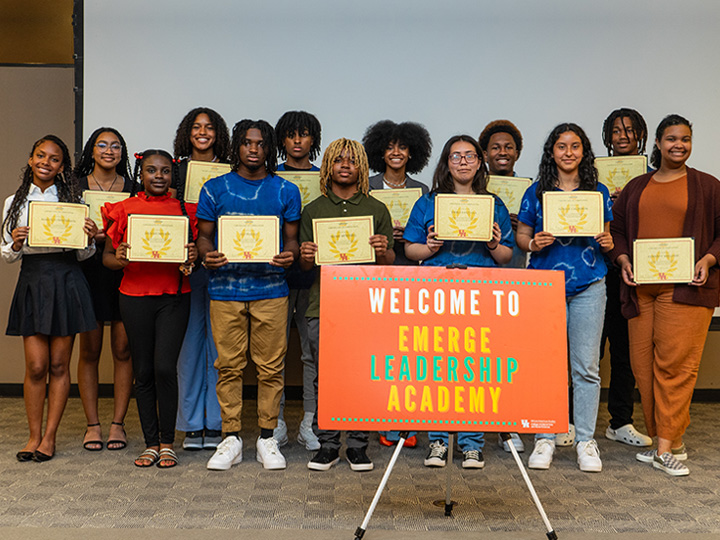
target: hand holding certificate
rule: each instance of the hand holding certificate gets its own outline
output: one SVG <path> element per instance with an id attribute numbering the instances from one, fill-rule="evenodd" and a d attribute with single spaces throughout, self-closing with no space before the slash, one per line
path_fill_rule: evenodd
<path id="1" fill-rule="evenodd" d="M 370 243 L 370 239 L 374 234 L 374 226 L 372 216 L 359 216 L 361 217 L 312 219 L 313 236 L 317 249 L 315 256 L 316 265 L 337 264 L 352 264 L 371 263 L 375 262 L 375 249 Z"/>
<path id="2" fill-rule="evenodd" d="M 224 255 L 229 263 L 270 263 L 280 250 L 279 236 L 280 232 L 279 220 L 278 216 L 221 216 L 218 220 L 218 251 Z"/>
<path id="3" fill-rule="evenodd" d="M 149 262 L 184 263 L 188 258 L 188 235 L 189 219 L 183 216 L 153 215 L 133 214 L 128 217 L 127 234 L 127 243 L 129 247 L 127 251 L 127 257 L 128 261 Z"/>
<path id="4" fill-rule="evenodd" d="M 435 196 L 435 231 L 439 240 L 457 240 L 491 242 L 493 238 L 494 206 L 495 202 L 493 195 L 473 195 L 439 194 Z"/>
<path id="5" fill-rule="evenodd" d="M 594 237 L 604 232 L 604 218 L 602 193 L 595 191 L 545 191 L 543 195 L 543 231 L 550 233 L 556 237 L 570 237 L 585 236 Z"/>
<path id="6" fill-rule="evenodd" d="M 83 204 L 30 201 L 28 221 L 29 228 L 28 245 L 32 247 L 52 247 L 82 249 L 88 245 L 88 231 L 86 225 L 86 219 L 88 215 L 88 207 Z"/>
<path id="7" fill-rule="evenodd" d="M 634 281 L 638 284 L 676 283 L 692 283 L 694 276 L 694 238 L 670 238 L 668 239 L 640 239 L 633 242 Z"/>

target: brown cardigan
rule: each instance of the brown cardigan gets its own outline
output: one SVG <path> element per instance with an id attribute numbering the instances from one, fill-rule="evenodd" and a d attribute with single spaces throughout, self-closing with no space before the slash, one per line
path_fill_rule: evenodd
<path id="1" fill-rule="evenodd" d="M 720 181 L 712 176 L 687 166 L 688 205 L 683 228 L 683 236 L 695 238 L 695 262 L 710 252 L 720 262 Z M 612 209 L 614 218 L 610 227 L 615 246 L 609 254 L 614 263 L 621 254 L 628 255 L 632 263 L 633 256 L 632 245 L 637 236 L 639 221 L 638 207 L 641 195 L 655 170 L 634 179 L 627 184 L 614 204 Z M 675 284 L 673 298 L 675 302 L 712 308 L 718 305 L 720 286 L 720 268 L 717 264 L 709 270 L 708 279 L 704 285 L 699 287 L 685 284 Z M 629 319 L 639 315 L 636 290 L 622 282 L 621 289 L 622 314 Z"/>

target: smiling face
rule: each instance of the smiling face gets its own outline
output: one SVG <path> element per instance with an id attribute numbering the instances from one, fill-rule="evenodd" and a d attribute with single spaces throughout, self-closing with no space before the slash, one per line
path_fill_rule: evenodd
<path id="1" fill-rule="evenodd" d="M 103 132 L 98 135 L 93 148 L 93 157 L 95 164 L 103 169 L 110 171 L 114 169 L 120 163 L 122 156 L 122 145 L 118 137 L 112 132 Z"/>
<path id="2" fill-rule="evenodd" d="M 410 151 L 408 145 L 394 141 L 389 144 L 384 153 L 384 161 L 389 169 L 399 172 L 404 171 L 410 157 Z"/>
<path id="3" fill-rule="evenodd" d="M 215 127 L 206 113 L 202 113 L 197 115 L 191 127 L 190 140 L 193 149 L 199 152 L 203 152 L 209 150 L 214 146 L 216 139 L 216 131 Z"/>
<path id="4" fill-rule="evenodd" d="M 689 126 L 685 125 L 674 125 L 666 128 L 663 133 L 660 139 L 656 139 L 655 143 L 658 147 L 660 151 L 662 160 L 661 166 L 667 166 L 671 168 L 682 167 L 690 156 L 692 149 L 692 132 Z"/>
<path id="5" fill-rule="evenodd" d="M 473 145 L 465 141 L 458 141 L 451 145 L 448 161 L 448 168 L 451 176 L 456 187 L 456 191 L 460 188 L 464 188 L 472 184 L 472 182 L 481 164 L 480 160 Z"/>
<path id="6" fill-rule="evenodd" d="M 514 139 L 509 133 L 501 132 L 496 132 L 489 139 L 487 149 L 484 153 L 485 160 L 488 165 L 489 173 L 492 175 L 509 176 L 513 175 L 515 163 L 519 157 L 519 153 Z"/>
<path id="7" fill-rule="evenodd" d="M 172 163 L 164 156 L 156 154 L 142 159 L 141 174 L 141 179 L 145 193 L 149 196 L 161 196 L 165 194 L 170 186 L 172 178 Z"/>
<path id="8" fill-rule="evenodd" d="M 358 184 L 359 176 L 359 171 L 356 164 L 355 157 L 349 149 L 345 149 L 341 153 L 333 162 L 331 172 L 331 177 L 332 183 L 344 188 Z"/>
<path id="9" fill-rule="evenodd" d="M 634 155 L 638 154 L 638 142 L 630 118 L 625 117 L 616 118 L 613 124 L 611 139 L 611 143 L 613 154 L 617 156 L 630 155 Z"/>
<path id="10" fill-rule="evenodd" d="M 553 154 L 554 160 L 559 172 L 569 175 L 576 175 L 583 156 L 583 146 L 580 137 L 572 131 L 567 131 L 560 134 L 553 146 Z"/>
<path id="11" fill-rule="evenodd" d="M 36 147 L 28 160 L 28 164 L 33 174 L 33 182 L 40 187 L 54 183 L 55 177 L 64 170 L 63 163 L 63 153 L 61 148 L 55 143 L 51 141 L 44 141 Z"/>

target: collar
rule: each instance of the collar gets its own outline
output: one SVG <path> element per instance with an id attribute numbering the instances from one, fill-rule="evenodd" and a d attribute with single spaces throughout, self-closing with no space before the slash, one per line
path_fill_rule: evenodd
<path id="1" fill-rule="evenodd" d="M 53 184 L 50 186 L 43 192 L 40 187 L 33 183 L 31 183 L 28 193 L 31 194 L 38 194 L 43 195 L 52 194 L 57 196 L 57 185 Z"/>
<path id="2" fill-rule="evenodd" d="M 337 205 L 343 202 L 347 202 L 357 206 L 366 196 L 360 191 L 356 192 L 351 198 L 347 199 L 343 199 L 339 197 L 330 190 L 328 190 L 327 195 L 331 202 Z"/>

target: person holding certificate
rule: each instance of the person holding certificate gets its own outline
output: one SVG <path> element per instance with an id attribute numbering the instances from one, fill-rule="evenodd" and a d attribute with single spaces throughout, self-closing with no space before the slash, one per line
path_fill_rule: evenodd
<path id="1" fill-rule="evenodd" d="M 127 438 L 124 428 L 124 421 L 132 391 L 133 377 L 129 346 L 126 332 L 120 316 L 118 291 L 122 277 L 122 271 L 108 269 L 102 262 L 106 233 L 101 229 L 95 237 L 97 249 L 94 256 L 84 261 L 81 265 L 91 291 L 97 325 L 93 330 L 81 334 L 78 364 L 78 385 L 87 423 L 83 446 L 88 451 L 100 451 L 104 446 L 98 412 L 98 370 L 103 341 L 105 322 L 110 323 L 111 350 L 113 361 L 113 382 L 114 404 L 107 445 L 108 450 L 119 450 L 127 447 Z M 121 134 L 115 128 L 101 127 L 93 132 L 86 143 L 74 172 L 83 193 L 87 190 L 100 193 L 131 193 L 132 185 L 127 146 Z M 96 224 L 102 228 L 102 221 Z"/>
<path id="2" fill-rule="evenodd" d="M 72 168 L 69 152 L 64 142 L 54 135 L 48 135 L 35 142 L 16 193 L 4 201 L 1 253 L 4 261 L 11 263 L 23 260 L 10 309 L 6 334 L 23 336 L 25 355 L 25 375 L 23 390 L 30 434 L 27 444 L 15 455 L 19 462 L 48 461 L 55 455 L 56 433 L 69 395 L 70 383 L 69 367 L 75 334 L 93 330 L 97 327 L 89 287 L 77 261 L 92 257 L 95 251 L 93 238 L 97 231 L 96 225 L 88 218 L 67 222 L 66 230 L 77 229 L 82 241 L 87 234 L 89 245 L 83 249 L 62 248 L 61 241 L 67 235 L 56 236 L 58 247 L 37 247 L 28 244 L 32 227 L 42 231 L 50 228 L 50 223 L 44 219 L 33 222 L 30 210 L 30 202 L 41 201 L 48 203 L 80 203 L 81 195 L 77 182 L 70 175 Z M 42 428 L 46 394 L 47 398 L 47 420 L 44 433 Z"/>
<path id="3" fill-rule="evenodd" d="M 439 194 L 488 194 L 486 187 L 486 173 L 482 151 L 477 141 L 469 135 L 458 135 L 449 139 L 444 146 L 433 176 L 432 192 L 421 197 L 414 205 L 404 233 L 406 257 L 426 266 L 447 266 L 457 264 L 480 267 L 495 267 L 506 263 L 511 259 L 514 241 L 510 217 L 506 207 L 498 197 L 494 197 L 494 222 L 492 226 L 492 239 L 488 242 L 457 240 L 447 241 L 439 240 L 435 231 L 435 197 Z M 458 443 L 463 453 L 462 468 L 484 468 L 483 446 L 484 448 L 484 433 L 458 433 Z M 446 465 L 449 439 L 447 432 L 429 432 L 430 449 L 424 464 L 429 467 L 442 467 Z"/>
<path id="4" fill-rule="evenodd" d="M 172 176 L 177 174 L 177 166 L 167 151 L 151 149 L 136 155 L 135 175 L 144 189 L 136 195 L 137 179 L 130 198 L 116 203 L 106 203 L 102 209 L 107 241 L 105 245 L 103 262 L 111 270 L 124 270 L 120 287 L 120 310 L 129 341 L 135 378 L 136 401 L 146 448 L 133 462 L 138 467 L 173 468 L 179 461 L 173 449 L 178 401 L 177 362 L 189 315 L 190 285 L 187 276 L 192 270 L 197 251 L 192 240 L 196 231 L 194 216 L 188 212 L 179 189 L 179 200 L 171 197 L 169 190 Z M 178 252 L 181 263 L 162 261 L 163 257 Z"/>
<path id="5" fill-rule="evenodd" d="M 581 471 L 601 472 L 602 464 L 594 435 L 600 396 L 599 358 L 598 354 L 606 300 L 605 277 L 607 270 L 602 254 L 612 249 L 613 241 L 609 231 L 609 223 L 612 219 L 612 205 L 607 187 L 599 183 L 590 142 L 582 128 L 572 122 L 555 126 L 545 142 L 536 183 L 530 186 L 524 194 L 518 219 L 517 243 L 520 248 L 530 252 L 529 268 L 564 271 L 566 288 L 568 347 L 573 394 L 573 416 L 576 433 L 577 460 Z M 556 436 L 552 434 L 537 434 L 535 440 L 535 446 L 528 463 L 528 468 L 549 469 L 553 457 Z M 575 202 L 567 207 L 563 203 L 557 211 L 549 208 L 549 196 L 552 192 L 575 197 Z M 566 223 L 568 232 L 557 238 L 546 228 L 546 224 L 557 230 L 554 223 Z M 601 232 L 575 233 L 583 222 L 596 223 Z M 571 223 L 571 212 L 580 207 L 583 218 Z M 586 206 L 582 201 L 583 193 L 589 193 Z"/>
<path id="6" fill-rule="evenodd" d="M 218 355 L 213 339 L 209 313 L 208 274 L 204 267 L 198 265 L 189 277 L 191 290 L 189 319 L 178 361 L 178 405 L 177 430 L 184 431 L 183 450 L 215 449 L 221 440 L 221 415 L 215 387 L 218 375 L 214 363 Z M 179 185 L 187 193 L 188 162 L 226 163 L 229 151 L 230 139 L 227 125 L 220 114 L 210 108 L 198 107 L 188 112 L 178 126 L 174 142 L 174 157 L 179 160 Z"/>
<path id="7" fill-rule="evenodd" d="M 717 264 L 720 259 L 720 182 L 712 176 L 686 166 L 692 150 L 692 126 L 686 118 L 673 114 L 664 118 L 658 126 L 651 161 L 656 170 L 634 179 L 624 188 L 613 208 L 616 219 L 611 229 L 617 245 L 611 255 L 620 268 L 623 281 L 621 290 L 622 312 L 629 321 L 630 359 L 641 397 L 646 427 L 651 437 L 657 436 L 657 449 L 636 454 L 637 460 L 648 463 L 672 476 L 687 476 L 690 470 L 681 462 L 688 458 L 683 436 L 690 421 L 689 409 L 707 333 L 720 288 L 720 273 Z M 652 265 L 652 260 L 633 260 L 633 242 L 637 239 L 667 238 L 694 238 L 694 258 L 688 261 L 688 267 L 694 266 L 690 283 L 653 283 L 637 285 L 634 280 L 640 268 Z"/>

